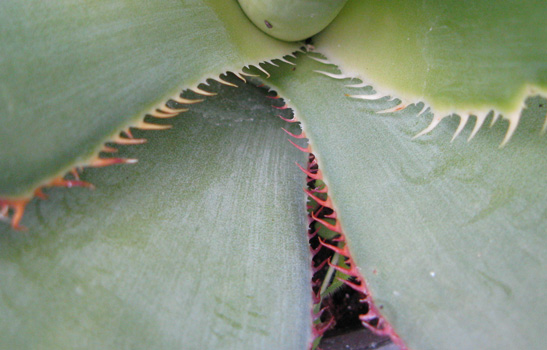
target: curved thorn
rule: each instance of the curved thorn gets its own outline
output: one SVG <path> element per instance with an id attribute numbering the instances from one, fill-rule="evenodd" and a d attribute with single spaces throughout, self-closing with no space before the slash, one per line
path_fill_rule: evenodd
<path id="1" fill-rule="evenodd" d="M 363 321 L 362 324 L 362 325 L 374 334 L 378 336 L 388 336 L 389 334 L 384 331 L 379 329 L 368 322 Z"/>
<path id="2" fill-rule="evenodd" d="M 345 94 L 345 96 L 352 98 L 365 100 L 369 101 L 376 100 L 380 99 L 384 97 L 390 97 L 380 93 L 372 93 L 374 94 L 363 95 L 365 94 L 355 95 Z"/>
<path id="3" fill-rule="evenodd" d="M 297 139 L 302 139 L 306 138 L 305 134 L 302 130 L 301 134 L 297 135 L 294 134 L 290 132 L 284 128 L 281 129 L 284 131 L 290 136 Z"/>
<path id="4" fill-rule="evenodd" d="M 369 310 L 366 314 L 359 315 L 359 319 L 363 322 L 367 322 L 368 323 L 380 317 L 377 313 L 372 311 L 373 310 Z"/>
<path id="5" fill-rule="evenodd" d="M 43 200 L 49 199 L 48 198 L 48 197 L 43 191 L 43 187 L 39 187 L 34 190 L 34 196 Z"/>
<path id="6" fill-rule="evenodd" d="M 352 264 L 350 268 L 346 268 L 336 265 L 332 264 L 330 260 L 329 259 L 328 265 L 329 263 L 329 266 L 343 274 L 348 275 L 346 276 L 354 277 L 358 279 L 360 278 L 359 272 L 356 269 Z"/>
<path id="7" fill-rule="evenodd" d="M 309 145 L 305 148 L 302 147 L 293 142 L 292 140 L 288 139 L 289 142 L 295 147 L 299 150 L 306 153 L 311 153 L 311 147 Z"/>
<path id="8" fill-rule="evenodd" d="M 308 55 L 308 57 L 320 63 L 328 65 L 334 65 L 333 63 L 326 59 L 312 56 L 313 55 Z"/>
<path id="9" fill-rule="evenodd" d="M 315 267 L 313 263 L 312 264 L 311 268 L 314 274 L 319 271 L 328 263 L 329 263 L 328 259 L 326 259 Z"/>
<path id="10" fill-rule="evenodd" d="M 25 209 L 28 202 L 28 199 L 27 201 L 23 201 L 15 204 L 13 205 L 14 213 L 12 219 L 12 228 L 16 230 L 27 230 L 26 226 L 20 225 L 20 223 L 24 214 Z"/>
<path id="11" fill-rule="evenodd" d="M 241 74 L 248 77 L 258 77 L 259 75 L 254 74 L 242 71 L 241 70 Z"/>
<path id="12" fill-rule="evenodd" d="M 348 78 L 348 76 L 342 73 L 337 73 L 339 74 L 315 70 L 314 72 L 325 75 L 326 76 L 336 79 L 344 79 Z"/>
<path id="13" fill-rule="evenodd" d="M 310 247 L 310 249 L 312 256 L 313 256 L 317 255 L 322 248 L 321 244 L 320 246 L 319 244 L 315 249 L 311 249 Z"/>
<path id="14" fill-rule="evenodd" d="M 278 117 L 287 122 L 292 123 L 299 122 L 296 117 L 297 116 L 293 116 L 293 118 L 292 119 L 288 119 L 280 115 L 278 115 Z"/>
<path id="15" fill-rule="evenodd" d="M 198 87 L 196 87 L 189 89 L 189 90 L 197 94 L 205 96 L 213 96 L 217 95 L 217 93 L 206 91 Z"/>
<path id="16" fill-rule="evenodd" d="M 118 164 L 133 164 L 137 162 L 138 161 L 137 159 L 119 158 L 100 158 L 98 157 L 96 158 L 90 162 L 89 166 L 92 167 L 101 167 L 113 165 Z"/>
<path id="17" fill-rule="evenodd" d="M 173 126 L 171 125 L 163 125 L 148 123 L 143 121 L 139 122 L 135 127 L 140 129 L 143 130 L 162 130 L 169 129 Z"/>
<path id="18" fill-rule="evenodd" d="M 500 148 L 504 147 L 511 138 L 515 131 L 519 123 L 520 116 L 519 114 L 515 114 L 511 117 L 507 118 L 509 125 L 505 136 L 501 144 L 500 143 Z"/>
<path id="19" fill-rule="evenodd" d="M 337 253 L 343 256 L 348 258 L 349 252 L 347 248 L 347 245 L 344 246 L 344 248 L 340 248 L 334 245 L 327 243 L 320 237 L 318 237 L 318 239 L 320 243 L 320 245 Z"/>
<path id="20" fill-rule="evenodd" d="M 75 187 L 84 187 L 88 188 L 93 189 L 95 188 L 93 184 L 90 183 L 85 181 L 73 180 L 68 180 L 61 178 L 56 178 L 49 183 L 49 186 L 62 187 L 70 188 Z"/>
<path id="21" fill-rule="evenodd" d="M 70 172 L 75 179 L 77 180 L 81 179 L 79 177 L 78 169 L 74 168 L 70 171 Z"/>
<path id="22" fill-rule="evenodd" d="M 270 75 L 265 69 L 260 66 L 260 64 L 255 65 L 253 66 L 255 67 L 264 73 L 265 73 L 267 79 L 268 78 L 270 77 Z"/>
<path id="23" fill-rule="evenodd" d="M 316 170 L 318 171 L 315 173 L 310 172 L 309 170 L 305 169 L 297 162 L 295 162 L 296 164 L 300 169 L 303 172 L 309 177 L 315 180 L 321 180 L 322 178 L 322 174 L 320 170 Z"/>
<path id="24" fill-rule="evenodd" d="M 6 218 L 8 214 L 9 210 L 9 206 L 6 204 L 2 204 L 0 201 L 0 217 L 2 217 Z"/>
<path id="25" fill-rule="evenodd" d="M 111 153 L 119 152 L 118 151 L 118 149 L 114 148 L 109 146 L 103 145 L 101 148 L 100 152 Z"/>
<path id="26" fill-rule="evenodd" d="M 468 121 L 469 117 L 470 116 L 465 114 L 460 116 L 460 121 L 458 126 L 451 140 L 452 143 L 455 139 L 461 132 L 464 128 Z"/>
<path id="27" fill-rule="evenodd" d="M 314 229 L 312 233 L 311 231 L 313 230 L 309 229 L 308 232 L 308 237 L 311 238 L 315 237 L 317 235 L 318 231 L 317 229 Z M 308 227 L 313 221 L 308 215 Z"/>
<path id="28" fill-rule="evenodd" d="M 11 227 L 15 230 L 23 231 L 28 229 L 24 226 L 20 225 L 26 206 L 29 203 L 30 199 L 4 200 L 0 199 L 0 207 L 2 210 L 2 214 L 6 214 L 11 206 L 13 213 L 11 220 Z M 5 209 L 8 208 L 8 210 Z"/>
<path id="29" fill-rule="evenodd" d="M 296 64 L 290 61 L 283 57 L 279 58 L 277 58 L 277 59 L 290 65 L 294 65 L 292 66 L 296 65 Z"/>
<path id="30" fill-rule="evenodd" d="M 131 131 L 129 126 L 128 128 L 122 131 L 122 132 L 126 134 L 128 138 L 132 138 L 135 136 L 133 136 Z"/>
<path id="31" fill-rule="evenodd" d="M 323 200 L 314 195 L 313 193 L 306 188 L 304 188 L 304 192 L 311 198 L 319 204 L 319 205 L 333 209 L 332 208 L 332 203 L 329 197 L 325 200 Z"/>
<path id="32" fill-rule="evenodd" d="M 388 108 L 383 110 L 376 111 L 376 113 L 381 114 L 385 114 L 397 112 L 402 110 L 406 108 L 408 106 L 401 102 L 399 103 L 393 107 Z"/>
<path id="33" fill-rule="evenodd" d="M 313 312 L 312 310 L 312 317 L 313 321 L 315 321 L 319 320 L 322 315 L 327 308 L 328 307 L 325 307 L 321 309 L 317 312 Z"/>
<path id="34" fill-rule="evenodd" d="M 428 127 L 427 127 L 423 130 L 413 137 L 413 139 L 420 137 L 430 132 L 439 124 L 442 119 L 442 117 L 439 117 L 439 118 L 435 116 L 432 120 Z"/>
<path id="35" fill-rule="evenodd" d="M 335 225 L 331 224 L 325 220 L 320 218 L 317 218 L 312 211 L 311 215 L 313 219 L 320 223 L 328 229 L 337 233 L 342 234 L 343 234 L 339 221 L 337 219 Z"/>
<path id="36" fill-rule="evenodd" d="M 331 214 L 325 215 L 323 216 L 326 218 L 335 219 L 337 218 L 337 214 L 334 210 Z M 331 207 L 330 209 L 332 209 Z"/>
<path id="37" fill-rule="evenodd" d="M 342 279 L 338 277 L 337 278 L 337 279 L 358 292 L 368 295 L 368 291 L 366 289 L 363 285 L 364 284 L 357 284 L 352 282 L 348 280 Z"/>
<path id="38" fill-rule="evenodd" d="M 331 241 L 336 242 L 344 242 L 344 244 L 346 240 L 344 235 L 342 234 L 341 234 L 335 238 L 332 238 Z M 348 263 L 350 263 L 349 261 Z"/>
<path id="39" fill-rule="evenodd" d="M 328 193 L 328 187 L 325 185 L 323 185 L 323 188 L 318 188 L 320 187 L 312 189 L 311 191 L 315 193 Z"/>
<path id="40" fill-rule="evenodd" d="M 333 317 L 327 322 L 325 322 L 321 324 L 315 325 L 312 330 L 313 335 L 317 338 L 318 337 L 322 336 L 325 332 L 333 326 L 335 322 L 334 317 Z"/>
<path id="41" fill-rule="evenodd" d="M 500 114 L 498 114 L 494 113 L 494 115 L 490 124 L 490 127 L 493 127 L 495 123 L 496 123 L 500 116 Z"/>
<path id="42" fill-rule="evenodd" d="M 134 145 L 146 143 L 148 141 L 145 139 L 140 139 L 128 138 L 124 138 L 119 135 L 115 136 L 110 142 L 112 142 L 121 145 Z"/>
<path id="43" fill-rule="evenodd" d="M 224 85 L 237 88 L 239 86 L 235 84 L 227 81 L 223 79 L 219 76 L 217 80 L 220 83 Z"/>
<path id="44" fill-rule="evenodd" d="M 361 83 L 346 85 L 346 87 L 351 88 L 361 88 L 366 87 L 371 85 L 365 82 L 361 82 Z"/>
<path id="45" fill-rule="evenodd" d="M 183 104 L 194 104 L 199 103 L 204 101 L 204 99 L 190 99 L 182 97 L 179 95 L 180 96 L 173 97 L 170 99 L 178 103 Z"/>
<path id="46" fill-rule="evenodd" d="M 234 72 L 233 74 L 245 83 L 247 83 L 247 80 L 241 75 L 242 74 L 238 72 Z"/>
<path id="47" fill-rule="evenodd" d="M 271 106 L 273 107 L 280 110 L 284 110 L 289 108 L 290 107 L 286 104 L 282 105 L 284 106 Z"/>
<path id="48" fill-rule="evenodd" d="M 481 128 L 485 121 L 488 115 L 489 114 L 485 114 L 481 115 L 477 115 L 476 117 L 475 124 L 470 135 L 467 140 L 468 142 L 472 140 Z"/>
<path id="49" fill-rule="evenodd" d="M 312 292 L 312 304 L 318 304 L 320 303 L 322 299 L 319 293 L 320 292 L 316 293 Z"/>
<path id="50" fill-rule="evenodd" d="M 155 111 L 150 112 L 147 114 L 153 117 L 162 119 L 171 118 L 176 116 L 180 113 L 167 113 L 159 110 L 155 110 Z"/>
<path id="51" fill-rule="evenodd" d="M 419 116 L 420 115 L 426 111 L 428 110 L 428 108 L 425 103 L 421 102 L 419 102 L 415 105 L 417 106 L 421 106 L 421 108 L 418 112 L 417 111 L 415 115 Z"/>
<path id="52" fill-rule="evenodd" d="M 160 112 L 167 114 L 179 114 L 183 112 L 186 112 L 190 109 L 184 107 L 182 108 L 176 108 L 168 107 L 167 105 L 161 106 L 163 107 L 156 109 Z"/>

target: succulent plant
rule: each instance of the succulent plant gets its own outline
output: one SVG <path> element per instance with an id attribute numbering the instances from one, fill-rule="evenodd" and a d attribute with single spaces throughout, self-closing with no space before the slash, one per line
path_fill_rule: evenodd
<path id="1" fill-rule="evenodd" d="M 545 138 L 547 103 L 547 4 L 539 1 L 356 1 L 288 1 L 240 1 L 217 0 L 95 1 L 60 0 L 53 2 L 32 0 L 0 2 L 0 220 L 0 349 L 138 348 L 151 349 L 303 349 L 314 346 L 330 323 L 319 313 L 326 289 L 345 284 L 361 293 L 368 308 L 360 320 L 375 332 L 389 336 L 403 349 L 543 349 L 547 308 L 547 212 Z M 332 257 L 319 263 L 310 257 L 310 241 L 313 254 L 326 249 Z M 307 28 L 299 18 L 317 18 Z M 89 187 L 68 190 L 49 187 Z"/>

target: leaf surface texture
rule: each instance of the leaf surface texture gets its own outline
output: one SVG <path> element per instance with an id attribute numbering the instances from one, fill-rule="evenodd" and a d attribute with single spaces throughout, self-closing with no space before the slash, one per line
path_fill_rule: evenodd
<path id="1" fill-rule="evenodd" d="M 174 129 L 154 134 L 147 146 L 131 146 L 121 150 L 122 154 L 143 160 L 135 165 L 88 170 L 83 179 L 95 183 L 97 189 L 49 190 L 49 201 L 32 201 L 27 210 L 28 232 L 12 231 L 4 224 L 0 228 L 0 348 L 5 349 L 240 349 L 304 349 L 310 336 L 311 295 L 308 248 L 305 236 L 305 196 L 301 190 L 305 179 L 293 162 L 305 162 L 305 156 L 289 144 L 281 128 L 285 123 L 271 115 L 271 101 L 255 88 L 242 86 L 238 89 L 223 88 L 220 95 L 209 99 L 174 121 Z"/>
<path id="2" fill-rule="evenodd" d="M 286 74 L 290 67 L 284 67 L 273 73 L 269 83 L 295 110 L 317 159 L 354 258 L 368 282 L 373 298 L 387 319 L 411 349 L 493 349 L 508 348 L 541 349 L 544 345 L 547 279 L 545 273 L 547 266 L 547 196 L 544 190 L 547 140 L 538 134 L 545 112 L 545 100 L 529 99 L 519 130 L 506 148 L 499 149 L 496 141 L 504 132 L 504 122 L 499 122 L 490 130 L 482 131 L 468 144 L 462 137 L 450 143 L 450 136 L 458 123 L 454 120 L 441 124 L 433 135 L 412 139 L 427 123 L 428 115 L 415 115 L 422 108 L 414 106 L 395 113 L 379 114 L 397 102 L 386 100 L 366 101 L 349 98 L 343 93 L 369 93 L 372 88 L 352 89 L 343 86 L 356 81 L 335 79 L 313 72 L 319 70 L 339 74 L 336 69 L 306 57 L 299 57 L 294 74 Z M 462 133 L 467 134 L 472 130 L 468 126 Z"/>
<path id="3" fill-rule="evenodd" d="M 0 5 L 0 45 L 2 52 L 0 59 L 0 192 L 2 197 L 30 197 L 35 188 L 79 165 L 86 165 L 89 159 L 98 152 L 103 142 L 118 134 L 121 130 L 141 120 L 144 114 L 153 110 L 186 88 L 193 88 L 206 79 L 228 71 L 239 72 L 244 66 L 288 54 L 297 49 L 297 45 L 278 42 L 257 30 L 241 11 L 236 1 L 212 0 L 185 1 L 175 0 L 162 0 L 150 2 L 120 1 L 100 1 L 86 2 L 71 0 L 48 2 L 34 0 L 25 2 L 3 1 Z"/>

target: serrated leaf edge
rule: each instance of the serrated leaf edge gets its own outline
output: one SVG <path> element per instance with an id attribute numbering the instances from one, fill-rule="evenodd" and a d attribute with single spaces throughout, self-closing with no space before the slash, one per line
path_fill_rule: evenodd
<path id="1" fill-rule="evenodd" d="M 337 80 L 351 79 L 352 83 L 345 87 L 358 89 L 365 88 L 372 88 L 373 92 L 350 94 L 345 95 L 351 98 L 369 100 L 385 99 L 396 100 L 396 105 L 388 109 L 376 112 L 380 114 L 393 113 L 401 111 L 412 105 L 421 105 L 422 109 L 416 114 L 420 115 L 425 112 L 431 112 L 433 117 L 429 125 L 415 136 L 415 139 L 431 132 L 447 117 L 455 115 L 459 116 L 460 122 L 453 135 L 451 141 L 455 140 L 473 116 L 476 120 L 472 131 L 468 138 L 470 142 L 485 123 L 486 117 L 493 116 L 490 127 L 494 125 L 501 117 L 508 122 L 506 134 L 500 144 L 500 148 L 506 145 L 510 140 L 518 126 L 522 112 L 526 107 L 525 100 L 536 95 L 547 99 L 547 88 L 532 84 L 528 84 L 522 88 L 516 103 L 513 108 L 504 110 L 497 108 L 476 108 L 471 106 L 458 108 L 448 109 L 437 107 L 435 103 L 422 97 L 412 96 L 406 96 L 398 91 L 392 91 L 383 87 L 379 84 L 359 74 L 346 73 L 342 66 L 326 57 L 322 52 L 308 53 L 308 57 L 327 66 L 330 71 L 316 71 L 316 72 Z M 544 134 L 547 129 L 547 113 L 540 133 Z"/>
<path id="2" fill-rule="evenodd" d="M 104 157 L 105 153 L 109 154 L 116 152 L 116 148 L 107 144 L 128 145 L 136 145 L 146 143 L 146 139 L 135 139 L 132 134 L 131 129 L 148 130 L 162 130 L 169 129 L 172 125 L 151 123 L 145 120 L 151 119 L 158 120 L 173 118 L 189 110 L 188 105 L 201 102 L 206 98 L 217 94 L 208 90 L 212 81 L 232 87 L 238 87 L 222 78 L 231 73 L 243 81 L 247 81 L 246 77 L 256 76 L 251 72 L 255 69 L 269 76 L 268 72 L 260 65 L 265 64 L 277 65 L 272 60 L 278 60 L 290 64 L 295 64 L 287 60 L 288 57 L 295 57 L 293 52 L 277 58 L 276 57 L 258 62 L 244 64 L 241 69 L 230 68 L 219 74 L 206 74 L 194 84 L 187 87 L 179 88 L 178 92 L 160 100 L 160 102 L 153 104 L 146 112 L 138 114 L 120 126 L 112 133 L 104 138 L 86 155 L 75 160 L 52 176 L 47 177 L 33 186 L 29 191 L 17 196 L 9 196 L 0 194 L 0 221 L 8 221 L 14 230 L 27 230 L 21 223 L 26 206 L 30 201 L 36 197 L 43 199 L 47 198 L 43 193 L 43 188 L 54 187 L 73 187 L 77 186 L 92 187 L 94 185 L 79 181 L 78 173 L 88 167 L 101 167 L 119 164 L 135 164 L 138 159 L 133 159 L 110 157 Z M 203 97 L 198 99 L 184 97 L 183 94 L 188 91 Z M 69 181 L 64 178 L 70 174 L 75 178 Z"/>

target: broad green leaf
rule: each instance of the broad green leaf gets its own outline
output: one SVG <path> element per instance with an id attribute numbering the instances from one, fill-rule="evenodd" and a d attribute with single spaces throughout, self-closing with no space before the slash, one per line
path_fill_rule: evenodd
<path id="1" fill-rule="evenodd" d="M 471 113 L 484 120 L 492 109 L 510 121 L 509 137 L 516 126 L 526 97 L 539 93 L 547 97 L 547 1 L 519 0 L 501 1 L 485 0 L 463 1 L 459 0 L 439 1 L 430 0 L 380 1 L 354 1 L 349 2 L 337 18 L 316 41 L 316 47 L 350 76 L 358 76 L 371 85 L 380 93 L 402 99 L 404 104 L 423 101 L 436 113 L 432 128 L 443 117 L 456 113 L 465 118 Z"/>
<path id="2" fill-rule="evenodd" d="M 299 57 L 296 70 L 289 75 L 290 66 L 274 71 L 269 83 L 282 96 L 289 96 L 289 105 L 294 108 L 315 154 L 354 257 L 372 292 L 373 298 L 395 330 L 411 349 L 543 349 L 545 344 L 547 269 L 547 198 L 545 183 L 547 139 L 538 133 L 545 114 L 545 100 L 529 99 L 519 128 L 507 146 L 499 150 L 499 137 L 504 134 L 505 121 L 498 121 L 491 130 L 483 130 L 468 144 L 461 138 L 451 143 L 449 137 L 459 123 L 452 119 L 440 125 L 434 134 L 412 139 L 425 126 L 430 115 L 415 115 L 422 108 L 413 106 L 397 113 L 381 114 L 376 112 L 393 106 L 394 100 L 361 101 L 346 97 L 343 93 L 367 93 L 372 88 L 352 89 L 343 86 L 356 81 L 334 79 L 314 72 L 320 70 L 338 74 L 338 70 L 305 57 Z M 469 126 L 462 133 L 470 134 Z"/>
<path id="3" fill-rule="evenodd" d="M 243 66 L 288 54 L 297 49 L 297 45 L 278 42 L 257 30 L 241 11 L 236 1 L 215 0 L 101 1 L 86 2 L 74 0 L 48 1 L 1 1 L 0 6 L 0 168 L 0 197 L 28 197 L 36 187 L 78 165 L 85 165 L 99 150 L 103 142 L 128 126 L 137 122 L 147 113 L 160 106 L 183 89 L 196 87 L 198 83 L 227 71 L 239 72 Z"/>
<path id="4" fill-rule="evenodd" d="M 301 191 L 305 179 L 293 162 L 305 162 L 305 156 L 290 145 L 281 129 L 284 123 L 271 115 L 271 103 L 256 88 L 223 88 L 221 97 L 211 98 L 174 121 L 174 128 L 168 131 L 138 133 L 151 139 L 147 145 L 127 147 L 120 151 L 124 156 L 140 158 L 139 164 L 84 171 L 83 178 L 96 184 L 96 189 L 49 190 L 50 200 L 30 202 L 25 219 L 30 231 L 18 232 L 0 224 L 0 349 L 304 349 L 310 336 L 311 296 L 308 249 L 305 232 L 305 195 Z"/>

